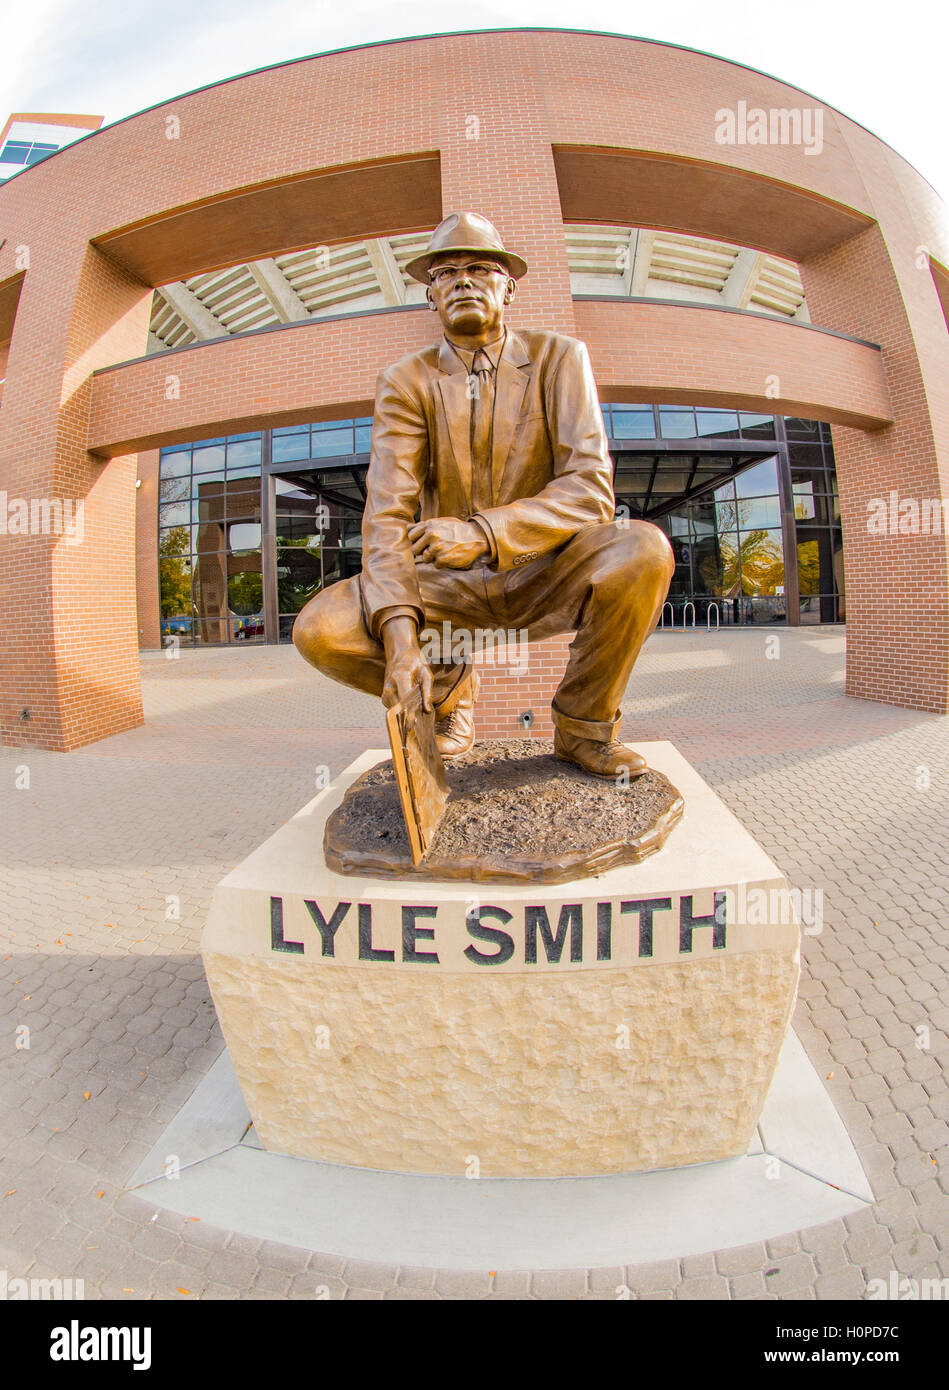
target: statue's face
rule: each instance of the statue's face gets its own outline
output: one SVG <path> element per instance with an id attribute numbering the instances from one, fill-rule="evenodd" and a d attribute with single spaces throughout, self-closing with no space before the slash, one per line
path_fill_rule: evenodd
<path id="1" fill-rule="evenodd" d="M 435 260 L 430 268 L 430 282 L 427 292 L 428 303 L 437 311 L 445 329 L 463 335 L 473 336 L 486 335 L 489 342 L 495 330 L 499 333 L 503 325 L 504 306 L 514 298 L 516 282 L 503 265 L 489 256 L 475 253 L 446 253 Z"/>

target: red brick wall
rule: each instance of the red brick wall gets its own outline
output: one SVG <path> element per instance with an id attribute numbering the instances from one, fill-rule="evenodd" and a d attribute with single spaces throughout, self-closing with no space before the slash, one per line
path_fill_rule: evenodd
<path id="1" fill-rule="evenodd" d="M 574 637 L 572 633 L 557 636 L 529 645 L 526 671 L 497 659 L 493 663 L 483 658 L 477 662 L 481 683 L 475 718 L 477 738 L 515 738 L 529 736 L 519 717 L 527 711 L 533 711 L 534 721 L 530 731 L 530 737 L 550 739 L 553 734 L 550 706 L 553 695 L 561 679 L 568 660 L 568 648 Z"/>
<path id="2" fill-rule="evenodd" d="M 396 159 L 391 207 L 365 206 L 366 235 L 409 230 L 414 155 L 438 159 L 444 212 L 463 204 L 486 213 L 531 264 L 509 321 L 590 335 L 610 395 L 655 389 L 687 402 L 697 390 L 758 400 L 761 372 L 782 382 L 770 408 L 795 400 L 802 411 L 835 422 L 844 509 L 852 693 L 938 710 L 947 709 L 947 560 L 944 545 L 868 547 L 860 537 L 861 508 L 869 483 L 942 496 L 949 448 L 949 338 L 932 275 L 916 268 L 918 246 L 949 265 L 945 210 L 911 167 L 847 118 L 824 106 L 824 150 L 809 158 L 801 147 L 717 144 L 715 112 L 740 102 L 778 108 L 815 105 L 795 89 L 721 60 L 637 40 L 553 31 L 515 31 L 404 41 L 303 60 L 181 97 L 70 146 L 0 187 L 0 289 L 25 270 L 10 350 L 0 426 L 0 487 L 23 497 L 77 497 L 86 501 L 86 540 L 74 548 L 53 537 L 0 537 L 0 716 L 4 740 L 70 748 L 140 721 L 134 579 L 135 454 L 168 437 L 220 433 L 281 417 L 368 407 L 378 367 L 436 335 L 434 318 L 410 312 L 297 329 L 185 353 L 91 380 L 93 371 L 145 353 L 150 295 L 146 268 L 177 246 L 183 264 L 203 255 L 195 209 L 255 188 L 260 194 L 244 227 L 247 256 L 289 250 L 281 186 L 325 172 Z M 563 199 L 585 194 L 603 223 L 628 220 L 645 153 L 652 162 L 648 206 L 655 226 L 689 228 L 789 256 L 808 248 L 803 269 L 813 319 L 824 326 L 881 343 L 883 359 L 857 345 L 739 315 L 573 304 L 562 233 Z M 314 206 L 307 244 L 331 240 L 353 215 L 329 178 Z M 604 149 L 638 160 L 604 178 Z M 162 377 L 180 371 L 180 395 L 166 401 Z M 106 465 L 87 452 L 90 441 L 119 455 Z M 557 183 L 558 157 L 570 164 L 570 190 Z M 430 201 L 418 204 L 416 227 L 431 225 Z M 273 369 L 254 379 L 262 351 L 273 356 Z M 893 416 L 894 425 L 870 434 L 861 428 Z"/>
<path id="3" fill-rule="evenodd" d="M 143 649 L 161 648 L 157 545 L 157 516 L 160 451 L 151 449 L 138 455 L 137 475 L 141 485 L 136 489 L 136 604 L 139 647 Z"/>

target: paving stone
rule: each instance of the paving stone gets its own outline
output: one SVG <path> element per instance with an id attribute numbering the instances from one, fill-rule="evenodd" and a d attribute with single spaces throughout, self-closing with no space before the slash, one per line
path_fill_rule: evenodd
<path id="1" fill-rule="evenodd" d="M 772 1238 L 765 1242 L 769 1262 L 773 1263 L 788 1256 L 796 1254 L 801 1248 L 801 1243 L 799 1235 L 793 1232 Z"/>
<path id="2" fill-rule="evenodd" d="M 371 1289 L 385 1290 L 396 1285 L 398 1272 L 397 1266 L 379 1265 L 357 1260 L 350 1260 L 345 1262 L 340 1276 L 346 1284 Z"/>
<path id="3" fill-rule="evenodd" d="M 499 1271 L 493 1276 L 492 1285 L 492 1292 L 497 1295 L 502 1295 L 506 1297 L 521 1297 L 525 1298 L 529 1295 L 531 1274 L 526 1271 Z M 621 1283 L 625 1281 L 621 1277 L 617 1282 Z"/>
<path id="4" fill-rule="evenodd" d="M 734 1300 L 750 1299 L 767 1294 L 765 1279 L 763 1273 L 759 1271 L 737 1275 L 729 1279 L 730 1291 L 730 1297 Z"/>
<path id="5" fill-rule="evenodd" d="M 292 1277 L 287 1296 L 296 1299 L 323 1300 L 343 1300 L 347 1293 L 347 1284 L 341 1279 L 318 1273 L 308 1271 Z"/>
<path id="6" fill-rule="evenodd" d="M 816 1277 L 816 1269 L 813 1258 L 805 1252 L 800 1252 L 782 1258 L 769 1265 L 765 1272 L 766 1289 L 769 1294 L 781 1298 L 796 1290 L 812 1285 Z"/>
<path id="7" fill-rule="evenodd" d="M 767 1252 L 763 1242 L 718 1251 L 714 1258 L 718 1274 L 729 1276 L 743 1275 L 763 1268 L 767 1259 Z"/>
<path id="8" fill-rule="evenodd" d="M 913 1275 L 930 1263 L 939 1258 L 939 1252 L 931 1236 L 921 1232 L 893 1247 L 891 1251 L 893 1266 L 903 1274 Z"/>
<path id="9" fill-rule="evenodd" d="M 706 1275 L 684 1280 L 679 1286 L 676 1292 L 676 1298 L 680 1300 L 697 1300 L 701 1301 L 718 1300 L 727 1300 L 729 1296 L 728 1282 L 725 1278 L 715 1275 Z"/>
<path id="10" fill-rule="evenodd" d="M 866 1282 L 859 1268 L 852 1264 L 842 1269 L 826 1274 L 821 1274 L 815 1282 L 814 1289 L 819 1300 L 846 1300 L 863 1299 L 866 1295 Z"/>
<path id="11" fill-rule="evenodd" d="M 587 1271 L 588 1286 L 590 1291 L 596 1293 L 610 1293 L 614 1295 L 617 1287 L 622 1286 L 627 1287 L 625 1269 L 621 1267 L 597 1267 Z"/>
<path id="12" fill-rule="evenodd" d="M 662 1290 L 671 1290 L 676 1288 L 680 1282 L 679 1262 L 675 1260 L 670 1260 L 639 1265 L 627 1266 L 625 1281 L 634 1292 L 638 1294 Z"/>
<path id="13" fill-rule="evenodd" d="M 532 1276 L 531 1291 L 536 1299 L 547 1299 L 570 1300 L 583 1297 L 587 1291 L 587 1278 L 585 1270 L 569 1270 L 537 1272 Z M 438 1280 L 435 1287 L 439 1287 Z"/>

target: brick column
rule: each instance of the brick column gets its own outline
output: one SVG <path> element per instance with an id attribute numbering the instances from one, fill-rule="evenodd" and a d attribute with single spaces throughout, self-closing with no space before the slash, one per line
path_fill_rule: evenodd
<path id="1" fill-rule="evenodd" d="M 946 534 L 913 534 L 911 520 L 904 533 L 873 534 L 868 528 L 868 503 L 896 491 L 900 499 L 941 499 L 949 494 L 949 340 L 935 284 L 923 257 L 917 257 L 914 229 L 891 225 L 889 245 L 877 225 L 800 266 L 812 320 L 880 343 L 897 422 L 878 433 L 838 427 L 832 428 L 841 508 L 847 600 L 847 694 L 941 714 L 949 709 L 949 568 Z"/>
<path id="2" fill-rule="evenodd" d="M 138 455 L 136 499 L 136 599 L 139 647 L 143 649 L 161 648 L 160 601 L 158 563 L 158 498 L 160 450 L 143 451 Z"/>
<path id="3" fill-rule="evenodd" d="M 32 514 L 31 533 L 0 536 L 0 625 L 0 715 L 4 743 L 65 751 L 141 723 L 135 592 L 135 455 L 99 462 L 87 453 L 86 438 L 91 373 L 98 367 L 144 353 L 152 291 L 89 245 L 67 253 L 59 247 L 32 246 L 11 342 L 0 425 L 0 474 L 10 499 L 21 499 Z M 72 537 L 55 525 L 59 507 L 76 520 Z"/>

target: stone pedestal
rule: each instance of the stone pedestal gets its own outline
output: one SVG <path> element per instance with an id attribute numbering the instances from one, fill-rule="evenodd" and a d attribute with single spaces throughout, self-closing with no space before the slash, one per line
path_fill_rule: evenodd
<path id="1" fill-rule="evenodd" d="M 222 881 L 215 892 L 201 947 L 207 975 L 236 1073 L 261 1142 L 270 1150 L 341 1164 L 406 1172 L 491 1177 L 543 1177 L 603 1175 L 698 1163 L 745 1153 L 762 1107 L 793 1007 L 799 971 L 799 928 L 784 876 L 669 743 L 635 745 L 682 792 L 686 812 L 662 850 L 640 863 L 553 887 L 345 877 L 326 869 L 322 849 L 324 823 L 354 779 L 387 754 L 369 752 Z"/>

